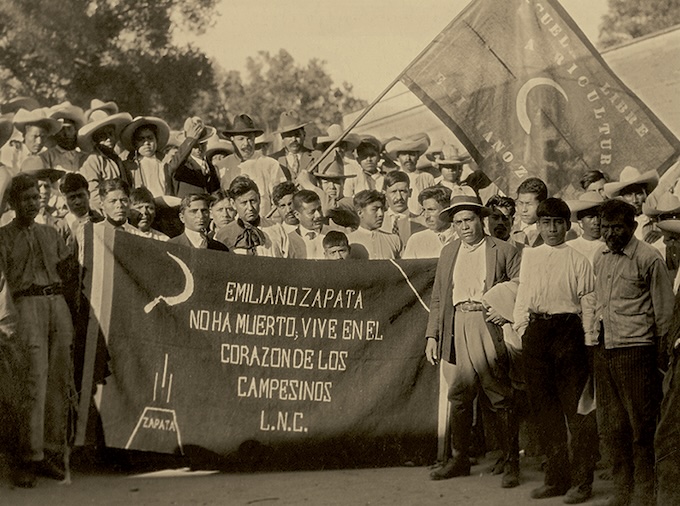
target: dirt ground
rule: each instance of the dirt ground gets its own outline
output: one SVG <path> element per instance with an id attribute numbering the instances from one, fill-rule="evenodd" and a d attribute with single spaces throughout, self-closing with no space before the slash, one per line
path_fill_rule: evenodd
<path id="1" fill-rule="evenodd" d="M 472 468 L 471 476 L 436 482 L 429 480 L 427 467 L 405 467 L 250 473 L 230 473 L 211 471 L 192 471 L 186 468 L 166 469 L 166 465 L 147 466 L 144 470 L 125 470 L 110 468 L 84 469 L 82 464 L 73 470 L 72 485 L 64 485 L 52 480 L 40 478 L 35 489 L 15 489 L 11 487 L 7 459 L 0 460 L 0 505 L 22 506 L 139 505 L 336 505 L 459 505 L 470 506 L 493 505 L 563 505 L 561 497 L 537 501 L 529 498 L 529 492 L 543 482 L 538 462 L 527 459 L 522 460 L 521 486 L 513 489 L 501 489 L 499 476 L 493 476 L 488 472 L 492 459 L 486 458 Z M 604 498 L 611 489 L 611 483 L 596 478 L 593 500 Z"/>

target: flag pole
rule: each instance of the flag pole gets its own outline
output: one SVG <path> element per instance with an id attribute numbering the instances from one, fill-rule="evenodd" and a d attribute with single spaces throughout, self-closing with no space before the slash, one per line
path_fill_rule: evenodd
<path id="1" fill-rule="evenodd" d="M 357 117 L 327 149 L 322 154 L 319 158 L 315 160 L 308 171 L 312 173 L 319 165 L 332 151 L 349 133 L 379 102 L 401 79 L 411 68 L 439 39 L 441 35 L 446 29 L 446 27 L 403 69 L 396 77 Z"/>

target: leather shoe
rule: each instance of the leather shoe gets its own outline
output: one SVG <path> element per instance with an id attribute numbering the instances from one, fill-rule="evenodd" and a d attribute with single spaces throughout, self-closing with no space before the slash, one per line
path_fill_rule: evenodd
<path id="1" fill-rule="evenodd" d="M 530 496 L 534 499 L 539 499 L 555 497 L 565 495 L 569 487 L 563 487 L 552 485 L 544 485 L 532 490 Z"/>
<path id="2" fill-rule="evenodd" d="M 592 487 L 587 485 L 582 485 L 580 486 L 576 486 L 569 489 L 563 499 L 563 503 L 568 504 L 579 504 L 587 501 L 592 495 Z"/>
<path id="3" fill-rule="evenodd" d="M 519 465 L 516 463 L 506 463 L 504 466 L 504 472 L 501 484 L 502 488 L 513 488 L 519 486 Z"/>
<path id="4" fill-rule="evenodd" d="M 36 463 L 36 467 L 35 471 L 38 475 L 59 481 L 63 481 L 65 478 L 65 471 L 62 464 L 61 467 L 58 463 L 51 459 L 45 457 L 45 459 Z"/>
<path id="5" fill-rule="evenodd" d="M 36 476 L 34 472 L 30 463 L 25 463 L 17 465 L 12 471 L 11 476 L 12 483 L 15 487 L 24 488 L 31 488 L 35 487 L 36 483 Z"/>
<path id="6" fill-rule="evenodd" d="M 461 476 L 469 476 L 470 472 L 470 464 L 467 458 L 462 459 L 450 458 L 445 465 L 435 470 L 430 473 L 430 479 L 435 481 L 440 480 L 448 479 Z"/>

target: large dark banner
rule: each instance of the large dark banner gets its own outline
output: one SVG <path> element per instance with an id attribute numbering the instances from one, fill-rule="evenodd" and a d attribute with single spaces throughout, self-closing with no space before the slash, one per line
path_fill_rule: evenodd
<path id="1" fill-rule="evenodd" d="M 601 170 L 615 180 L 626 165 L 643 171 L 655 169 L 662 173 L 679 155 L 679 141 L 609 68 L 578 27 L 556 0 L 473 0 L 464 11 L 443 30 L 403 77 L 403 81 L 461 140 L 479 165 L 504 191 L 513 193 L 520 182 L 528 176 L 539 176 L 549 184 L 551 193 L 572 194 L 585 170 Z"/>
<path id="2" fill-rule="evenodd" d="M 96 237 L 92 264 L 93 308 L 92 324 L 105 334 L 112 373 L 101 390 L 100 409 L 107 446 L 137 450 L 181 453 L 191 445 L 226 457 L 241 448 L 259 445 L 285 452 L 336 453 L 358 462 L 389 454 L 401 459 L 435 456 L 437 428 L 438 380 L 437 371 L 424 360 L 424 334 L 435 262 L 302 261 L 248 257 L 170 245 L 121 233 Z"/>

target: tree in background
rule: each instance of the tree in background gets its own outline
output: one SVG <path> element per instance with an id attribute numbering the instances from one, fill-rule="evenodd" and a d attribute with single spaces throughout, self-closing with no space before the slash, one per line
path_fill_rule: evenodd
<path id="1" fill-rule="evenodd" d="M 603 17 L 603 21 L 600 27 L 599 46 L 605 48 L 629 40 L 636 38 L 670 27 L 680 23 L 680 0 L 647 0 L 641 1 L 619 0 L 608 0 L 609 12 Z"/>
<path id="2" fill-rule="evenodd" d="M 172 123 L 179 123 L 192 112 L 193 103 L 206 91 L 215 90 L 212 64 L 203 53 L 191 47 L 176 47 L 172 41 L 173 26 L 178 25 L 195 33 L 202 33 L 209 24 L 217 0 L 22 0 L 0 0 L 0 93 L 6 97 L 29 94 L 47 106 L 65 99 L 86 106 L 92 98 L 115 99 L 122 109 L 136 114 L 158 114 Z"/>
<path id="3" fill-rule="evenodd" d="M 291 55 L 283 49 L 273 55 L 265 51 L 260 51 L 256 57 L 249 57 L 246 64 L 246 79 L 242 78 L 239 71 L 228 71 L 222 78 L 220 89 L 225 105 L 231 116 L 242 113 L 250 114 L 265 130 L 272 131 L 276 129 L 281 111 L 294 110 L 298 112 L 302 120 L 313 122 L 316 128 L 311 128 L 310 134 L 316 134 L 324 131 L 331 123 L 342 123 L 343 115 L 366 106 L 368 102 L 353 96 L 353 89 L 351 84 L 345 82 L 339 87 L 334 85 L 331 78 L 324 69 L 325 62 L 315 59 L 310 60 L 306 66 L 297 65 Z"/>

